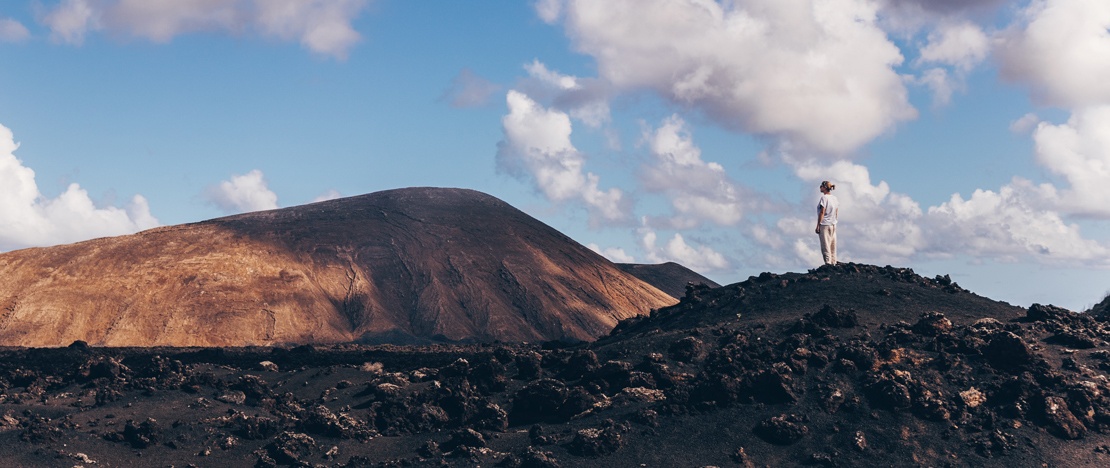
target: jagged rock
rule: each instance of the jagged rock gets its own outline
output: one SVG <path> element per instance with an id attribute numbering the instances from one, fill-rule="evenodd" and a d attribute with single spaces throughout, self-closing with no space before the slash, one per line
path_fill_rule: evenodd
<path id="1" fill-rule="evenodd" d="M 561 409 L 568 396 L 569 392 L 564 382 L 552 379 L 542 379 L 529 384 L 516 393 L 513 399 L 512 406 L 508 416 L 510 425 L 516 425 L 529 424 L 537 422 L 557 422 L 564 420 L 561 414 Z"/>
<path id="2" fill-rule="evenodd" d="M 784 414 L 761 421 L 753 430 L 756 435 L 770 443 L 780 445 L 788 445 L 796 442 L 802 439 L 808 433 L 808 429 L 802 422 L 802 418 L 792 414 Z"/>
<path id="3" fill-rule="evenodd" d="M 914 333 L 926 336 L 938 336 L 950 332 L 953 326 L 952 322 L 941 313 L 933 312 L 929 312 L 922 315 L 918 322 L 914 324 L 913 329 Z"/>
<path id="4" fill-rule="evenodd" d="M 603 427 L 578 430 L 568 449 L 571 453 L 580 456 L 592 457 L 614 453 L 624 445 L 623 433 L 629 429 L 625 425 L 612 424 L 611 420 Z"/>
<path id="5" fill-rule="evenodd" d="M 134 421 L 128 420 L 122 432 L 123 439 L 133 447 L 139 449 L 146 448 L 161 441 L 163 434 L 163 430 L 156 420 L 147 418 L 149 419 L 137 424 Z"/>
<path id="6" fill-rule="evenodd" d="M 705 343 L 695 337 L 686 337 L 672 344 L 668 350 L 669 356 L 676 361 L 691 363 L 701 361 L 706 355 Z"/>
<path id="7" fill-rule="evenodd" d="M 1055 435 L 1063 439 L 1080 439 L 1086 434 L 1087 429 L 1075 416 L 1068 408 L 1067 403 L 1062 397 L 1050 396 L 1044 399 L 1043 407 L 1044 415 L 1048 430 Z"/>
<path id="8" fill-rule="evenodd" d="M 854 310 L 841 311 L 826 304 L 821 310 L 813 314 L 809 317 L 816 325 L 824 327 L 845 328 L 850 328 L 858 326 L 858 317 Z"/>
<path id="9" fill-rule="evenodd" d="M 266 445 L 265 450 L 266 454 L 273 459 L 276 463 L 284 465 L 297 465 L 308 462 L 303 461 L 315 454 L 318 450 L 315 439 L 303 433 L 283 432 L 272 441 Z"/>
<path id="10" fill-rule="evenodd" d="M 991 335 L 988 344 L 984 350 L 984 354 L 991 366 L 1004 371 L 1015 372 L 1030 366 L 1034 362 L 1036 355 L 1022 339 L 1010 331 L 1000 331 Z"/>
<path id="11" fill-rule="evenodd" d="M 468 447 L 477 448 L 486 447 L 487 443 L 486 438 L 479 432 L 468 428 L 452 432 L 448 441 L 441 445 L 442 450 L 446 452 L 452 452 L 464 447 Z"/>

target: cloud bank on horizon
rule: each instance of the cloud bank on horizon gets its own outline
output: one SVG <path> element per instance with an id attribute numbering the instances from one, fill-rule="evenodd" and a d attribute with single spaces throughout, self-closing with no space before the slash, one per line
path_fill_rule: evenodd
<path id="1" fill-rule="evenodd" d="M 834 180 L 842 205 L 843 259 L 880 264 L 952 258 L 1090 268 L 1110 268 L 1110 244 L 1083 232 L 1080 222 L 1110 220 L 1110 204 L 1097 194 L 1110 184 L 1110 5 L 1105 0 L 796 0 L 608 0 L 540 0 L 533 3 L 535 16 L 564 35 L 570 49 L 591 61 L 592 76 L 578 76 L 550 67 L 543 56 L 519 65 L 515 83 L 493 81 L 466 67 L 443 81 L 438 102 L 460 110 L 504 103 L 500 141 L 489 142 L 498 173 L 521 181 L 558 210 L 583 210 L 593 230 L 624 230 L 633 242 L 589 247 L 616 261 L 678 262 L 706 273 L 729 271 L 742 264 L 779 268 L 821 263 L 812 231 L 811 196 L 820 180 Z M 934 109 L 942 109 L 969 91 L 968 77 L 984 67 L 995 67 L 1000 82 L 1023 89 L 1034 107 L 1011 125 L 1017 136 L 1030 139 L 1035 163 L 1049 178 L 1042 183 L 1014 174 L 1007 184 L 951 194 L 941 203 L 926 204 L 873 177 L 866 147 L 911 125 L 926 112 L 911 96 L 926 92 Z M 163 45 L 182 35 L 203 33 L 295 43 L 317 57 L 342 63 L 363 40 L 354 21 L 369 9 L 370 0 L 195 0 L 168 2 L 129 0 L 67 0 L 40 6 L 36 20 L 57 47 L 80 47 L 91 34 Z M 0 126 L 0 175 L 4 209 L 0 216 L 0 250 L 138 231 L 158 224 L 143 196 L 137 194 L 124 208 L 94 203 L 77 183 L 54 199 L 39 194 L 33 171 L 16 158 L 16 136 Z M 278 198 L 260 169 L 199 188 L 200 198 L 226 213 L 278 208 Z M 727 155 L 703 151 L 699 138 L 707 125 L 758 140 L 766 149 L 734 165 Z M 742 172 L 752 164 L 786 170 L 799 196 L 787 198 L 757 186 Z M 26 24 L 0 16 L 0 43 L 12 48 L 37 39 Z M 627 115 L 630 101 L 655 100 L 667 111 L 664 118 Z M 621 171 L 597 169 L 607 152 L 626 155 Z M 640 129 L 630 151 L 622 140 L 630 123 Z M 601 138 L 607 150 L 583 150 L 582 140 Z M 1063 112 L 1067 119 L 1053 122 L 1039 114 Z M 648 200 L 664 200 L 662 211 L 647 209 Z M 749 247 L 731 252 L 725 248 L 738 239 Z M 316 200 L 340 196 L 331 188 Z"/>

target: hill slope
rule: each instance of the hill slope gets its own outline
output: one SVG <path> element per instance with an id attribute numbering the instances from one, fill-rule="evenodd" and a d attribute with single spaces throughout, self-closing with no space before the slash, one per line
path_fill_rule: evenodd
<path id="1" fill-rule="evenodd" d="M 674 300 L 548 226 L 493 197 L 471 190 L 417 188 L 394 190 L 277 210 L 246 214 L 62 246 L 21 250 L 0 255 L 0 345 L 57 346 L 80 340 L 99 346 L 228 346 L 359 341 L 368 342 L 422 343 L 432 340 L 514 340 L 591 339 L 607 332 L 620 320 L 671 304 Z"/>
<path id="2" fill-rule="evenodd" d="M 623 270 L 652 285 L 675 298 L 680 300 L 684 295 L 688 284 L 698 285 L 703 284 L 712 288 L 719 287 L 719 284 L 684 266 L 674 262 L 667 262 L 659 264 L 642 264 L 618 263 L 617 266 Z"/>

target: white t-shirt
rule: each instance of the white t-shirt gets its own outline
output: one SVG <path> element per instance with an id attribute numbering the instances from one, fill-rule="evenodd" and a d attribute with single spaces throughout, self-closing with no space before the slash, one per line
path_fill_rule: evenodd
<path id="1" fill-rule="evenodd" d="M 822 207 L 824 208 L 824 215 L 819 223 L 822 225 L 836 225 L 839 203 L 837 197 L 831 194 L 822 194 L 822 195 L 819 201 L 818 210 L 819 214 Z"/>

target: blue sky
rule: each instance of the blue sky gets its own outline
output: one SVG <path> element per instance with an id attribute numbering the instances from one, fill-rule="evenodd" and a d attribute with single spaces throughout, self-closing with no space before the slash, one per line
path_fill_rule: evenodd
<path id="1" fill-rule="evenodd" d="M 651 0 L 500 2 L 416 2 L 393 0 L 41 0 L 0 4 L 0 251 L 54 244 L 400 187 L 439 186 L 472 188 L 499 197 L 617 261 L 683 263 L 724 284 L 764 271 L 803 271 L 821 263 L 813 229 L 818 182 L 831 180 L 841 201 L 841 260 L 911 267 L 925 275 L 946 274 L 977 293 L 1024 306 L 1037 301 L 1082 310 L 1110 292 L 1110 64 L 1110 5 L 1103 0 L 937 1 L 913 0 Z"/>

